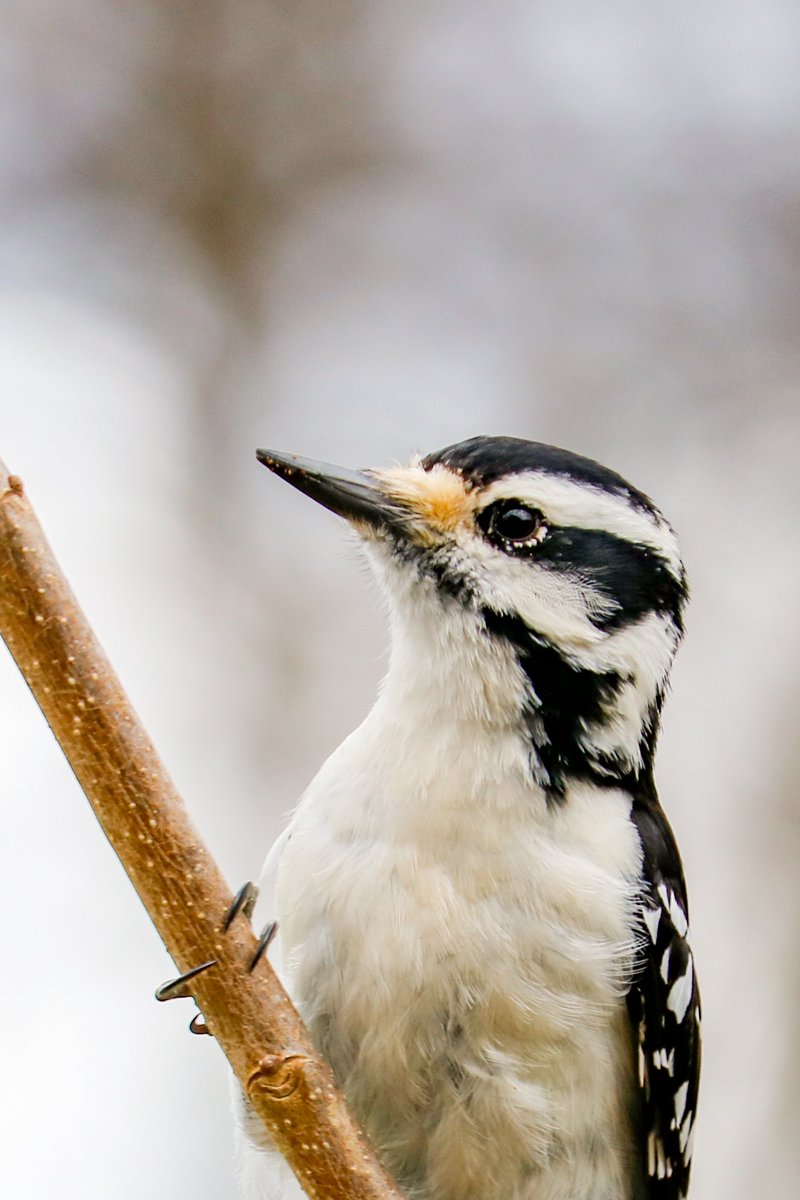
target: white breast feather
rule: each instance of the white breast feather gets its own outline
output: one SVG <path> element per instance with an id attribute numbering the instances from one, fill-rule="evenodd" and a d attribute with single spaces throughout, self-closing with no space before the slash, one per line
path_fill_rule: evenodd
<path id="1" fill-rule="evenodd" d="M 288 986 L 367 1130 L 418 1200 L 630 1200 L 634 1153 L 629 1109 L 634 1077 L 625 995 L 634 955 L 633 916 L 642 852 L 630 818 L 630 798 L 621 791 L 576 784 L 561 804 L 549 805 L 529 774 L 528 748 L 519 733 L 518 713 L 525 682 L 511 651 L 487 640 L 473 617 L 453 606 L 450 621 L 432 596 L 429 611 L 418 593 L 412 626 L 396 614 L 391 668 L 380 698 L 367 719 L 327 761 L 297 807 L 278 865 L 276 900 Z"/>

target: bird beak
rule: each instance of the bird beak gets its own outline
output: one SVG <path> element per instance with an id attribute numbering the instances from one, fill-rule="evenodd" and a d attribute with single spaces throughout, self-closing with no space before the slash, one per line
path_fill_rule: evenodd
<path id="1" fill-rule="evenodd" d="M 364 523 L 377 530 L 404 525 L 408 517 L 381 487 L 378 478 L 365 471 L 355 471 L 325 463 L 259 448 L 255 453 L 260 462 L 281 478 L 331 511 L 357 524 Z"/>

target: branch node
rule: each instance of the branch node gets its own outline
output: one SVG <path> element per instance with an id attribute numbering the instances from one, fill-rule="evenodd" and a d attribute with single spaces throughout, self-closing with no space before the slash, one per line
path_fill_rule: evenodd
<path id="1" fill-rule="evenodd" d="M 303 1079 L 305 1070 L 311 1061 L 306 1055 L 296 1054 L 272 1054 L 263 1056 L 247 1080 L 246 1088 L 248 1096 L 259 1094 L 273 1100 L 287 1100 L 295 1094 Z"/>

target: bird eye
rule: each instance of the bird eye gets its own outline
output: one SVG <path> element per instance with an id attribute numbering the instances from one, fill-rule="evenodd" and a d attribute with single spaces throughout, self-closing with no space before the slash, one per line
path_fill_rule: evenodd
<path id="1" fill-rule="evenodd" d="M 478 522 L 483 531 L 490 540 L 501 546 L 521 546 L 540 542 L 547 531 L 542 515 L 538 510 L 530 508 L 518 501 L 510 500 L 489 506 L 478 518 Z"/>

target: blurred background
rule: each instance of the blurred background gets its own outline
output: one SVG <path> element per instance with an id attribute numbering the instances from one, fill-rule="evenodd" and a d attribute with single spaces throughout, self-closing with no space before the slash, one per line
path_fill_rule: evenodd
<path id="1" fill-rule="evenodd" d="M 585 0 L 441 0 L 436 4 L 353 0 L 6 0 L 0 16 L 0 453 L 22 478 L 78 595 L 232 885 L 250 877 L 318 763 L 365 714 L 385 666 L 386 633 L 376 593 L 338 522 L 271 477 L 253 459 L 258 444 L 355 465 L 380 465 L 478 433 L 511 433 L 565 445 L 613 466 L 655 497 L 680 532 L 695 592 L 658 760 L 659 786 L 685 855 L 705 1005 L 705 1068 L 693 1200 L 795 1197 L 800 1160 L 798 701 L 800 269 L 800 13 L 792 0 L 641 3 Z M 152 991 L 173 969 L 5 650 L 0 656 L 0 902 L 4 913 L 0 994 L 0 1189 L 5 1195 L 106 1200 L 235 1197 L 225 1064 L 214 1042 L 187 1034 L 191 1005 L 155 1005 Z"/>

